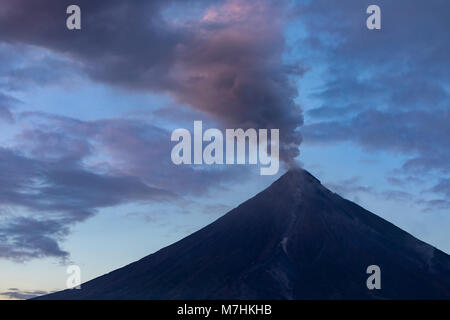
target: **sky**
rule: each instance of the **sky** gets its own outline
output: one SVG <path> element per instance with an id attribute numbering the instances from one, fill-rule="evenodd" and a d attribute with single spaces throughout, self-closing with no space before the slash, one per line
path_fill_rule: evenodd
<path id="1" fill-rule="evenodd" d="M 300 165 L 317 177 L 325 186 L 391 222 L 424 241 L 449 253 L 450 165 L 450 37 L 450 4 L 447 0 L 349 1 L 266 0 L 106 1 L 3 0 L 0 9 L 0 299 L 23 299 L 65 288 L 67 265 L 77 264 L 81 269 L 83 282 L 144 257 L 210 223 L 234 207 L 263 190 L 291 167 Z M 193 120 L 201 120 L 207 128 L 279 128 L 281 169 L 276 176 L 260 176 L 258 167 L 246 165 L 214 166 L 175 165 L 170 161 L 172 129 L 181 128 L 193 129 Z M 82 30 L 66 29 L 66 7 L 75 3 L 81 8 Z M 373 3 L 381 7 L 381 30 L 366 29 L 366 8 Z"/>

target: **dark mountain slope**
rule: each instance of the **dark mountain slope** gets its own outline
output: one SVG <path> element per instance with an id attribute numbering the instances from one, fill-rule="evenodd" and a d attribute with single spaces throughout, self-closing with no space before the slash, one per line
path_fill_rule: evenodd
<path id="1" fill-rule="evenodd" d="M 318 180 L 304 170 L 296 169 L 287 173 L 265 190 L 206 227 L 176 243 L 127 266 L 83 284 L 81 290 L 67 290 L 40 297 L 42 299 L 378 299 L 450 299 L 450 256 L 417 239 L 386 221 L 323 187 Z M 381 290 L 368 290 L 366 286 L 366 267 L 373 264 L 381 267 Z"/>

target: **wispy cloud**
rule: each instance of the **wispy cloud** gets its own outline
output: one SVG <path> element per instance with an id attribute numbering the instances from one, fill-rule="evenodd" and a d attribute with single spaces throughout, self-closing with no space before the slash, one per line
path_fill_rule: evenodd
<path id="1" fill-rule="evenodd" d="M 27 291 L 23 291 L 16 288 L 11 288 L 4 292 L 0 292 L 0 296 L 2 296 L 15 300 L 25 300 L 35 298 L 35 297 L 51 293 L 46 291 L 41 290 Z"/>
<path id="2" fill-rule="evenodd" d="M 450 49 L 450 40 L 441 33 L 450 28 L 450 20 L 446 18 L 450 13 L 450 3 L 440 0 L 427 1 L 377 1 L 382 11 L 382 26 L 380 31 L 371 31 L 364 27 L 366 17 L 364 13 L 369 3 L 346 0 L 335 2 L 320 1 L 298 2 L 298 18 L 307 30 L 306 36 L 298 40 L 298 47 L 302 49 L 297 53 L 312 62 L 312 69 L 319 64 L 322 70 L 321 85 L 308 97 L 317 102 L 318 106 L 307 111 L 305 125 L 302 130 L 306 143 L 333 144 L 337 142 L 350 142 L 366 150 L 379 151 L 394 155 L 402 155 L 404 162 L 394 175 L 397 180 L 409 179 L 413 176 L 418 179 L 436 179 L 445 178 L 449 176 L 450 151 L 448 147 L 450 122 L 450 79 L 446 70 L 450 70 L 450 61 L 446 56 Z"/>

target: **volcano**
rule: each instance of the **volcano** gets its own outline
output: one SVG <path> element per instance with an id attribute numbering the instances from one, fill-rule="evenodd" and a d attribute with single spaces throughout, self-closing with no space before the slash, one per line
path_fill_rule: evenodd
<path id="1" fill-rule="evenodd" d="M 266 189 L 204 228 L 175 243 L 124 267 L 83 284 L 81 290 L 67 290 L 40 297 L 40 299 L 264 299 L 450 299 L 450 256 L 443 252 L 423 242 L 374 214 L 328 190 L 318 180 L 305 170 L 295 169 L 288 172 Z M 377 265 L 380 269 L 381 289 L 368 289 L 366 282 L 369 275 L 366 271 L 369 265 Z"/>

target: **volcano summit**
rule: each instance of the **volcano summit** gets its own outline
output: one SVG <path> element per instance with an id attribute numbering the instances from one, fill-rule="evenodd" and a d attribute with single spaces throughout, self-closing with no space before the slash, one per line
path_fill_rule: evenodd
<path id="1" fill-rule="evenodd" d="M 83 284 L 81 290 L 67 290 L 40 297 L 40 299 L 450 299 L 450 256 L 443 252 L 423 242 L 372 213 L 328 190 L 314 177 L 303 169 L 295 169 L 286 173 L 268 188 L 204 228 L 177 242 L 131 264 Z M 366 272 L 369 265 L 380 266 L 382 286 L 380 290 L 369 290 L 365 282 L 369 276 Z"/>

